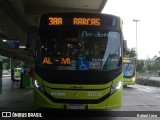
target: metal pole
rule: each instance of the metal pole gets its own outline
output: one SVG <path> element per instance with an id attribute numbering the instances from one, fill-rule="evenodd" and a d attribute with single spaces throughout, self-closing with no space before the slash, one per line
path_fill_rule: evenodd
<path id="1" fill-rule="evenodd" d="M 2 65 L 2 61 L 0 61 L 0 94 L 2 94 L 2 70 L 3 72 Z"/>
<path id="2" fill-rule="evenodd" d="M 136 59 L 138 59 L 138 55 L 137 50 L 138 49 L 137 46 L 137 21 L 136 23 Z"/>
<path id="3" fill-rule="evenodd" d="M 136 22 L 136 59 L 138 59 L 137 48 L 138 50 L 137 45 L 137 22 L 141 20 L 137 20 L 133 19 L 134 22 Z"/>

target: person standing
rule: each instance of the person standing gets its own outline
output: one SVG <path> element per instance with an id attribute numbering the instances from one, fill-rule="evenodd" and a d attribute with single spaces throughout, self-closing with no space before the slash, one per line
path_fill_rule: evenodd
<path id="1" fill-rule="evenodd" d="M 24 64 L 21 70 L 21 77 L 20 88 L 24 88 L 23 83 L 23 78 L 25 74 L 26 76 L 27 70 L 25 65 Z"/>
<path id="2" fill-rule="evenodd" d="M 28 74 L 30 77 L 32 82 L 31 82 L 33 87 L 34 83 L 34 69 L 33 65 L 31 65 L 29 70 Z"/>
<path id="3" fill-rule="evenodd" d="M 14 67 L 12 67 L 11 72 L 11 79 L 13 82 L 14 78 Z"/>

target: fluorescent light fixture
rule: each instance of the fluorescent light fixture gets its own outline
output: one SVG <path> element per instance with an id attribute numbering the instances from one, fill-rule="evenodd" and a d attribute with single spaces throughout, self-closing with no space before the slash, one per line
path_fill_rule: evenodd
<path id="1" fill-rule="evenodd" d="M 3 42 L 7 42 L 7 40 L 3 39 Z"/>
<path id="2" fill-rule="evenodd" d="M 20 44 L 19 48 L 26 48 L 26 46 L 21 46 Z"/>

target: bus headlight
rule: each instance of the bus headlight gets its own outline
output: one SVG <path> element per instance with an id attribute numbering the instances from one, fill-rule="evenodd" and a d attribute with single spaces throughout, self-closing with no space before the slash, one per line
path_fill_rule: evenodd
<path id="1" fill-rule="evenodd" d="M 43 84 L 39 82 L 36 80 L 35 79 L 35 84 L 36 88 L 37 88 L 42 92 L 44 93 L 44 89 Z"/>
<path id="2" fill-rule="evenodd" d="M 130 80 L 135 81 L 135 77 L 134 77 Z"/>
<path id="3" fill-rule="evenodd" d="M 122 81 L 119 81 L 119 82 L 111 87 L 111 89 L 110 94 L 114 93 L 116 90 L 120 89 L 122 85 Z"/>

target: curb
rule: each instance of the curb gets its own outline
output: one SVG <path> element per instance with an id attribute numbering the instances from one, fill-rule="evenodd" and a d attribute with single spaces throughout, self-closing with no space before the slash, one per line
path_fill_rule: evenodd
<path id="1" fill-rule="evenodd" d="M 151 86 L 160 87 L 160 81 L 156 80 L 147 79 L 141 78 L 137 78 L 136 80 L 136 84 L 144 85 L 149 86 Z"/>

